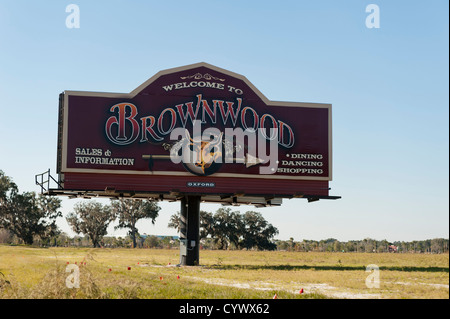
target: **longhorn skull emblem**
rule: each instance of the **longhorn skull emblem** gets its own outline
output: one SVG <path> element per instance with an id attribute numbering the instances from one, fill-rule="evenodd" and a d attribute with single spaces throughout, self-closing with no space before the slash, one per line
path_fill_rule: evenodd
<path id="1" fill-rule="evenodd" d="M 215 134 L 210 134 L 213 138 L 212 140 L 204 139 L 200 137 L 196 137 L 192 138 L 187 130 L 185 132 L 185 140 L 188 144 L 183 149 L 183 163 L 188 170 L 197 175 L 208 175 L 215 171 L 214 166 L 220 166 L 222 162 L 222 140 L 223 132 L 219 135 Z"/>

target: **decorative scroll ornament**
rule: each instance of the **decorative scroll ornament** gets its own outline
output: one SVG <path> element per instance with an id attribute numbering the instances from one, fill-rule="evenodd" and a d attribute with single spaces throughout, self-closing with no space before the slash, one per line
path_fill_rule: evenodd
<path id="1" fill-rule="evenodd" d="M 223 79 L 216 77 L 213 76 L 208 73 L 205 73 L 203 76 L 200 72 L 190 76 L 180 77 L 180 78 L 184 80 L 185 79 L 194 79 L 198 80 L 201 79 L 210 80 L 214 80 L 225 81 L 225 79 Z"/>

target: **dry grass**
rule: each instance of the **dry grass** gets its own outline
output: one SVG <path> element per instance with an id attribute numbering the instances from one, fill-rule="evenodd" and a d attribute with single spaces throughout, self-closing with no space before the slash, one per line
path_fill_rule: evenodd
<path id="1" fill-rule="evenodd" d="M 132 299 L 141 298 L 214 299 L 231 298 L 249 299 L 258 298 L 271 298 L 275 293 L 282 298 L 449 298 L 449 255 L 321 253 L 230 251 L 201 251 L 201 267 L 174 267 L 179 261 L 179 250 L 117 249 L 58 248 L 47 249 L 23 247 L 0 246 L 0 298 L 82 298 Z M 65 282 L 68 275 L 66 271 L 67 263 L 73 264 L 76 262 L 80 272 L 80 288 L 67 289 Z M 380 269 L 380 288 L 366 288 L 365 280 L 369 273 L 365 272 L 367 264 L 377 264 Z M 298 294 L 303 287 L 304 293 Z"/>

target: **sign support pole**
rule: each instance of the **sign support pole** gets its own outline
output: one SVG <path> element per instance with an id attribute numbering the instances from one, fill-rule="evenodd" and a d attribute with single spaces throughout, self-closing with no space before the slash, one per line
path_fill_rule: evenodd
<path id="1" fill-rule="evenodd" d="M 201 196 L 186 196 L 181 199 L 181 210 L 180 245 L 180 266 L 190 266 L 199 265 L 199 237 L 200 215 L 200 208 Z"/>

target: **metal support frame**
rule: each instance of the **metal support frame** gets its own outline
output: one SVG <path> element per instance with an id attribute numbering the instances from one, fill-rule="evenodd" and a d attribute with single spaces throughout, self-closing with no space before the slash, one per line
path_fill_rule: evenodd
<path id="1" fill-rule="evenodd" d="M 41 187 L 41 193 L 47 192 L 49 191 L 51 187 L 50 183 L 53 181 L 58 187 L 58 189 L 61 189 L 62 187 L 61 183 L 51 176 L 49 168 L 48 171 L 35 175 L 35 183 Z"/>
<path id="2" fill-rule="evenodd" d="M 199 244 L 200 216 L 200 208 L 201 196 L 184 196 L 181 200 L 181 215 L 180 222 L 181 220 L 180 231 L 180 266 L 190 266 L 199 265 Z"/>

